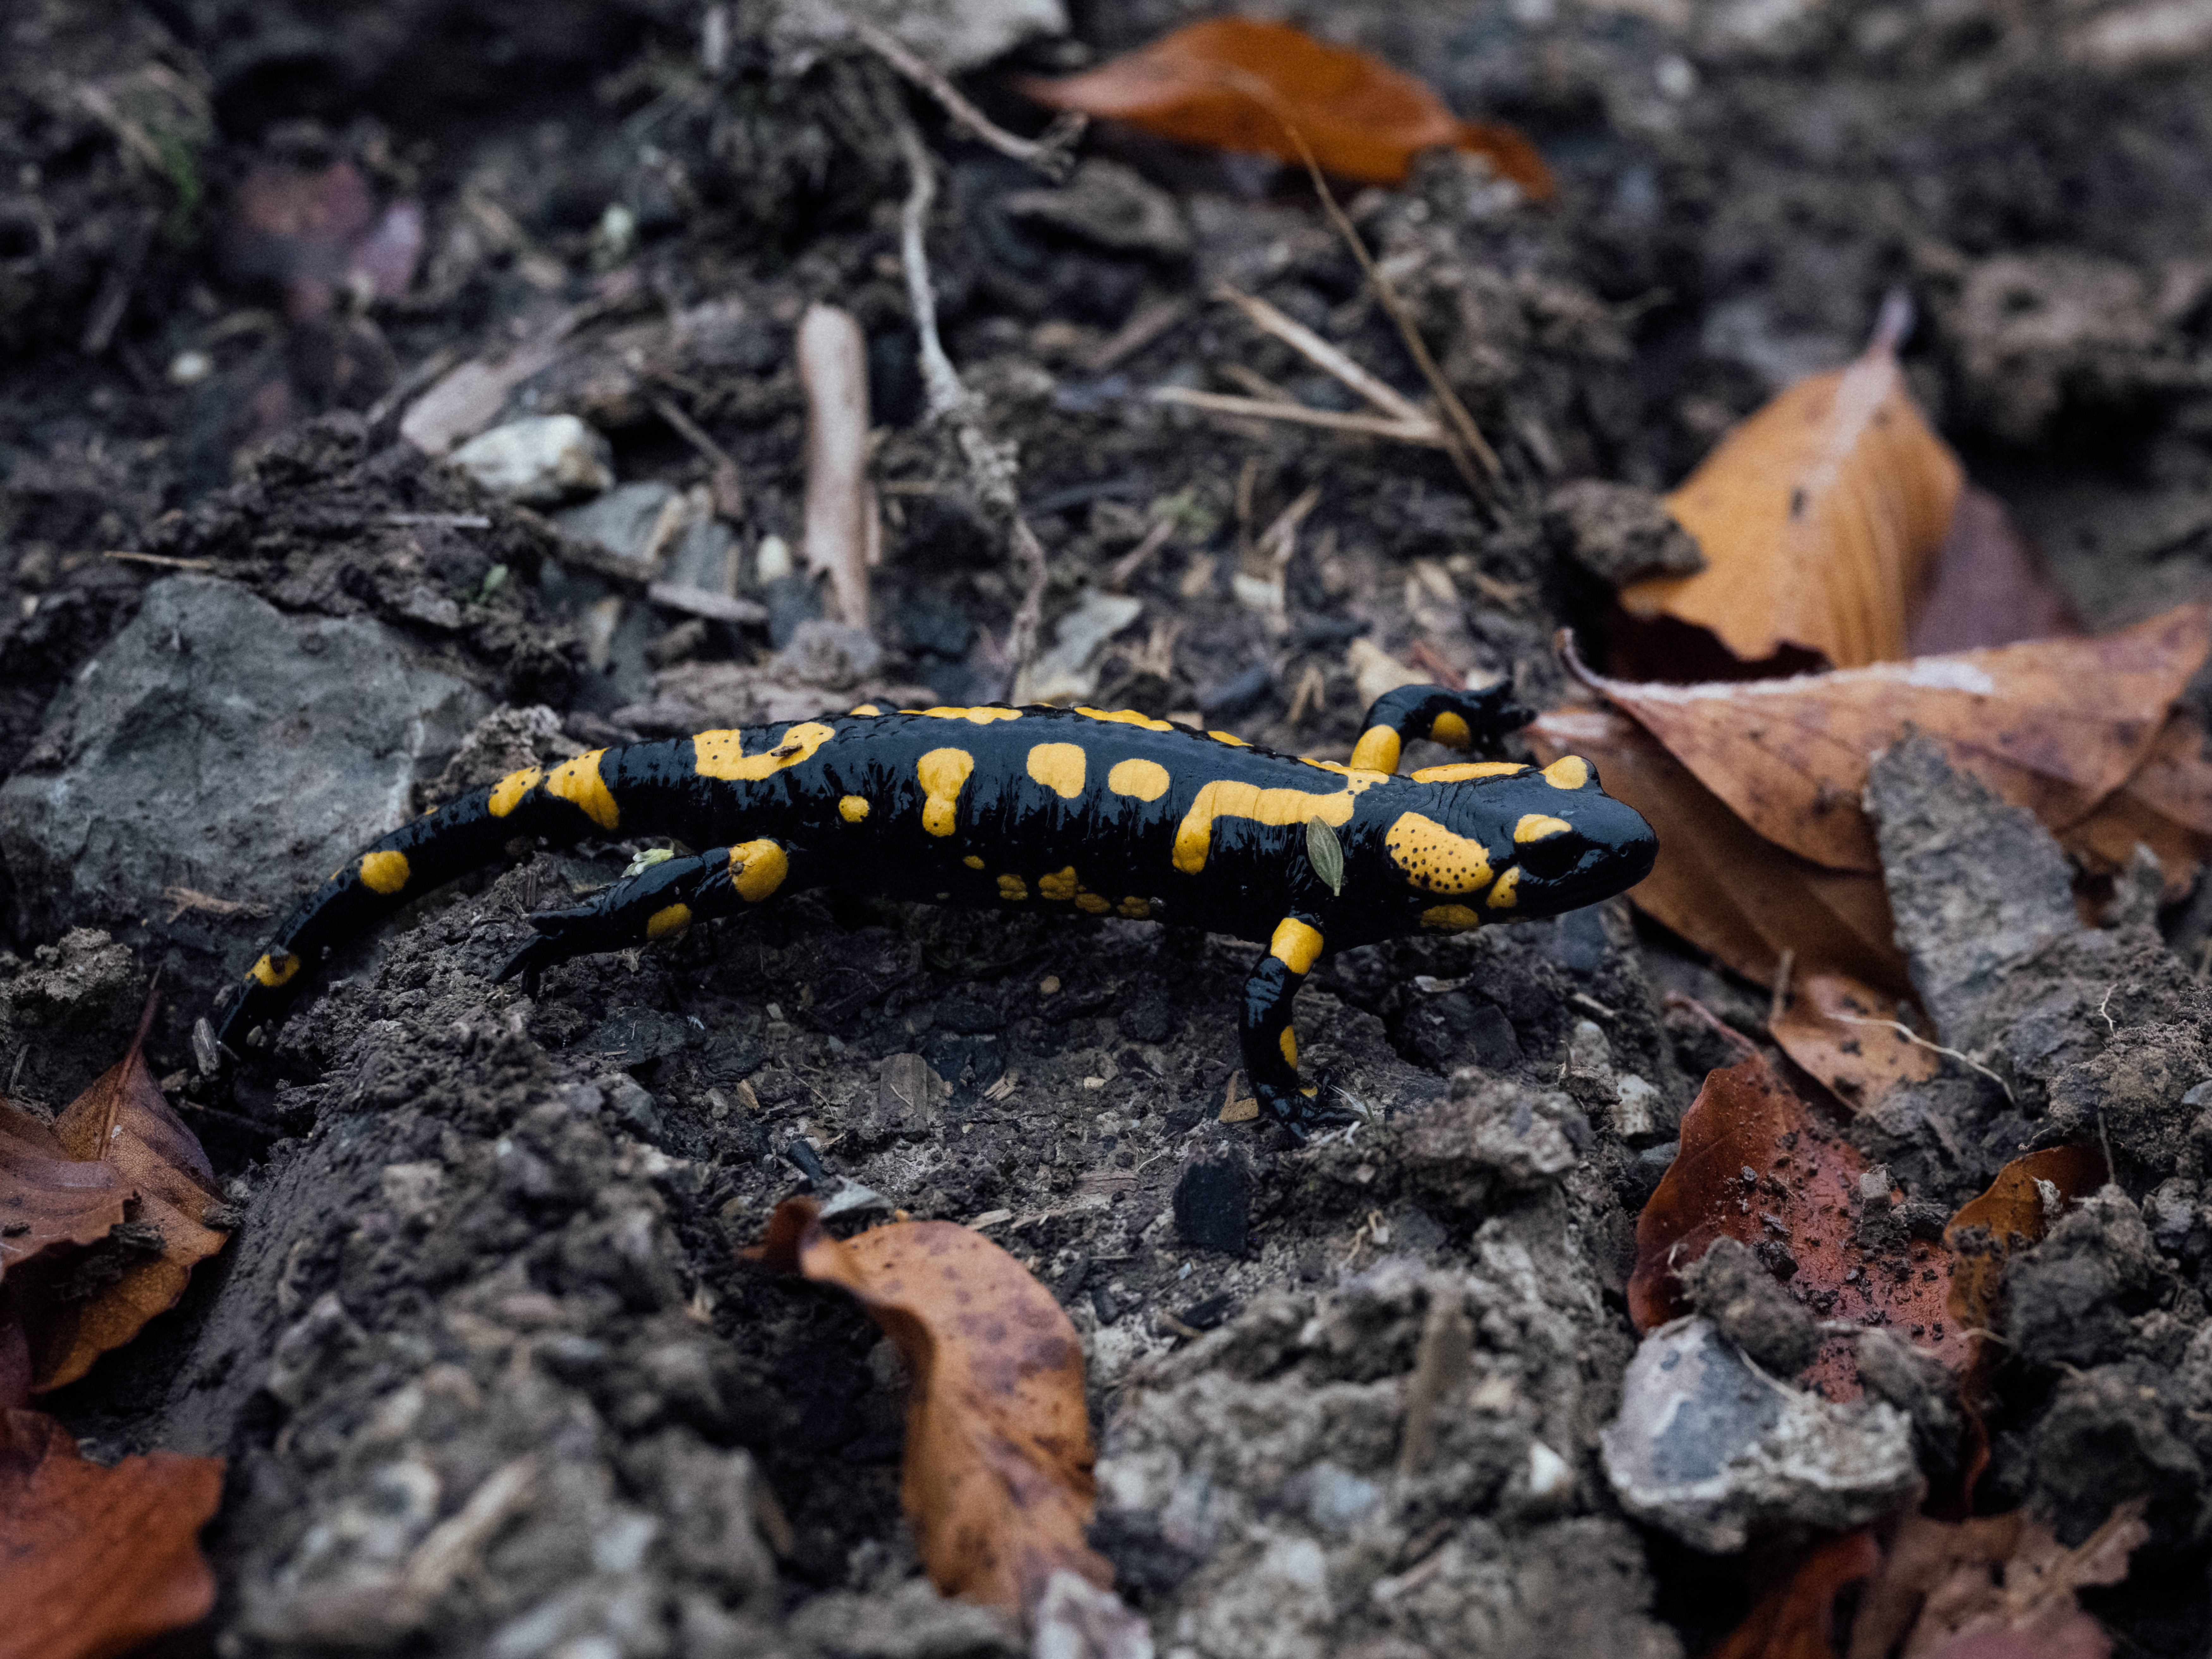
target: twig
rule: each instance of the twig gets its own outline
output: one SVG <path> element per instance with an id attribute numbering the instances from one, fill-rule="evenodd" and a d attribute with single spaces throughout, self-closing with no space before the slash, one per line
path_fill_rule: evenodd
<path id="1" fill-rule="evenodd" d="M 909 170 L 910 187 L 902 211 L 902 258 L 916 331 L 930 419 L 951 424 L 981 506 L 1006 520 L 1010 549 L 1024 586 L 1007 635 L 1007 699 L 1018 702 L 1037 653 L 1048 566 L 1042 547 L 1020 512 L 1015 485 L 1017 445 L 992 438 L 983 426 L 981 400 L 964 385 L 944 349 L 938 326 L 926 241 L 927 216 L 935 198 L 935 164 L 897 90 L 878 77 L 877 100 Z"/>
<path id="2" fill-rule="evenodd" d="M 1451 439 L 1430 420 L 1415 426 L 1376 416 L 1312 409 L 1307 406 L 1168 386 L 1155 388 L 1149 395 L 1152 401 L 1180 404 L 1215 413 L 1275 420 L 1380 437 L 1418 446 L 1451 450 Z"/>
<path id="3" fill-rule="evenodd" d="M 1781 952 L 1771 988 L 1767 1024 L 1770 1031 L 1781 1022 L 1790 1006 L 1790 988 L 1795 964 L 1794 949 L 1785 947 Z"/>
<path id="4" fill-rule="evenodd" d="M 1215 297 L 1237 306 L 1256 327 L 1294 349 L 1310 362 L 1372 404 L 1381 414 L 1403 424 L 1437 427 L 1434 417 L 1342 351 L 1263 299 L 1245 294 L 1225 282 L 1214 289 Z"/>
<path id="5" fill-rule="evenodd" d="M 744 501 L 741 476 L 735 460 L 677 404 L 657 392 L 651 397 L 653 406 L 664 421 L 710 464 L 710 489 L 717 514 L 726 520 L 735 520 L 743 518 Z"/>
<path id="6" fill-rule="evenodd" d="M 1180 296 L 1149 305 L 1138 312 L 1116 331 L 1097 345 L 1082 361 L 1082 367 L 1091 373 L 1102 375 L 1127 357 L 1145 348 L 1188 319 L 1194 307 L 1188 297 Z"/>
<path id="7" fill-rule="evenodd" d="M 2118 988 L 2118 982 L 2115 981 L 2105 993 L 2097 1011 L 2098 1016 L 2105 1019 L 2108 1028 L 2108 1035 L 2117 1036 L 2117 1025 L 2108 1011 L 2110 1000 Z"/>
<path id="8" fill-rule="evenodd" d="M 1125 592 L 1129 583 L 1172 538 L 1176 526 L 1172 518 L 1163 517 L 1153 521 L 1134 549 L 1108 567 L 1103 580 L 1106 591 L 1115 593 Z"/>
<path id="9" fill-rule="evenodd" d="M 127 550 L 103 551 L 102 557 L 109 560 L 148 564 L 161 568 L 194 572 L 207 572 L 214 569 L 214 562 L 211 559 L 182 558 Z"/>
<path id="10" fill-rule="evenodd" d="M 1922 1036 L 1900 1021 L 1876 1017 L 1855 1016 L 1829 1012 L 1825 1017 L 1839 1023 L 1858 1025 L 1887 1027 L 1914 1045 L 1956 1060 L 1995 1082 L 2005 1094 L 2008 1102 L 2014 1102 L 2014 1091 L 1997 1073 L 1963 1052 L 1940 1045 Z"/>
<path id="11" fill-rule="evenodd" d="M 868 566 L 880 562 L 880 522 L 867 478 L 868 393 L 865 340 L 854 319 L 842 309 L 817 302 L 809 307 L 798 326 L 795 355 L 808 409 L 804 546 L 807 574 L 828 573 L 839 621 L 865 629 L 868 624 Z"/>
<path id="12" fill-rule="evenodd" d="M 934 98 L 952 120 L 975 138 L 1008 157 L 1031 167 L 1055 182 L 1065 178 L 1073 165 L 1072 150 L 1087 128 L 1087 117 L 1073 112 L 1057 117 L 1039 140 L 1024 139 L 998 126 L 953 87 L 943 73 L 915 54 L 895 37 L 863 16 L 841 8 L 838 12 L 860 41 L 898 73 Z"/>

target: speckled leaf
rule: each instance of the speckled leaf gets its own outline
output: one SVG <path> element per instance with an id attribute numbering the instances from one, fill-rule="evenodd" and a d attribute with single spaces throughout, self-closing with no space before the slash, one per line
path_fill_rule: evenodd
<path id="1" fill-rule="evenodd" d="M 769 1264 L 850 1291 L 898 1346 L 912 1377 L 902 1493 L 924 1565 L 939 1591 L 1024 1612 L 1033 1609 L 1054 1571 L 1071 1570 L 1103 1588 L 1111 1584 L 1111 1568 L 1084 1540 L 1096 1501 L 1081 1346 L 1075 1330 L 1049 1291 L 997 1244 L 963 1226 L 945 1222 L 896 1222 L 840 1242 L 821 1226 L 812 1200 L 794 1198 L 777 1207 L 760 1253 Z"/>
<path id="2" fill-rule="evenodd" d="M 1345 877 L 1345 861 L 1341 843 L 1331 827 L 1318 817 L 1309 817 L 1306 825 L 1306 847 L 1308 856 L 1316 872 L 1333 894 L 1341 895 Z"/>
<path id="3" fill-rule="evenodd" d="M 1861 1243 L 1857 1226 L 1863 1207 L 1857 1187 L 1868 1160 L 1790 1091 L 1754 1051 L 1733 1066 L 1711 1072 L 1680 1125 L 1680 1152 L 1638 1219 L 1635 1262 L 1628 1289 L 1629 1310 L 1639 1329 L 1649 1330 L 1689 1310 L 1678 1274 L 1723 1233 L 1757 1252 L 1792 1295 L 1822 1319 L 1885 1327 L 1956 1368 L 1966 1358 L 1967 1337 L 1947 1307 L 1951 1262 L 1945 1249 L 1921 1240 L 1874 1252 Z M 1858 1393 L 1856 1352 L 1848 1337 L 1831 1337 L 1803 1379 L 1834 1399 Z"/>

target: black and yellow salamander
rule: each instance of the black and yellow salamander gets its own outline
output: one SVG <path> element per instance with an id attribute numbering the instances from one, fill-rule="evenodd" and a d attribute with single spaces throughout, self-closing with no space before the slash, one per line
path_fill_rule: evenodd
<path id="1" fill-rule="evenodd" d="M 848 714 L 593 750 L 550 770 L 526 769 L 413 821 L 357 854 L 282 926 L 223 1020 L 220 1040 L 234 1051 L 256 1042 L 321 953 L 412 898 L 495 858 L 514 839 L 659 836 L 701 849 L 637 868 L 579 907 L 532 915 L 537 933 L 500 970 L 502 980 L 573 957 L 678 936 L 704 919 L 736 914 L 791 889 L 835 887 L 912 900 L 1159 920 L 1267 942 L 1247 982 L 1241 1024 L 1243 1060 L 1257 1100 L 1300 1135 L 1342 1116 L 1300 1079 L 1291 1003 L 1322 951 L 1422 932 L 1462 932 L 1489 921 L 1548 916 L 1620 893 L 1652 868 L 1656 840 L 1639 814 L 1602 792 L 1593 767 L 1571 756 L 1541 769 L 1484 758 L 1396 774 L 1403 744 L 1424 737 L 1468 753 L 1496 755 L 1502 737 L 1528 719 L 1503 686 L 1472 692 L 1403 687 L 1375 703 L 1349 764 L 1299 759 L 1129 711 L 994 705 Z"/>

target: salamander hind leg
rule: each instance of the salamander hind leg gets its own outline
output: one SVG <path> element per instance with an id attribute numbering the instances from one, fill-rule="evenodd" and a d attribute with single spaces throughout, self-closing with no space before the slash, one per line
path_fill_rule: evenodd
<path id="1" fill-rule="evenodd" d="M 576 908 L 534 914 L 528 919 L 537 933 L 498 969 L 498 981 L 525 975 L 532 980 L 545 969 L 580 955 L 617 951 L 650 942 L 680 938 L 697 921 L 738 913 L 769 898 L 786 884 L 791 857 L 781 842 L 758 839 L 736 847 L 712 848 L 702 854 L 665 859 L 625 876 Z"/>
<path id="2" fill-rule="evenodd" d="M 1370 708 L 1350 763 L 1356 768 L 1395 773 L 1405 743 L 1425 738 L 1449 748 L 1494 760 L 1501 756 L 1504 738 L 1534 718 L 1534 712 L 1514 702 L 1510 679 L 1502 679 L 1492 685 L 1474 690 L 1455 691 L 1434 685 L 1407 685 L 1386 693 Z"/>
<path id="3" fill-rule="evenodd" d="M 1247 981 L 1240 1024 L 1241 1048 L 1247 1074 L 1259 1104 L 1303 1142 L 1312 1132 L 1351 1121 L 1351 1113 L 1325 1104 L 1323 1088 L 1301 1085 L 1293 1013 L 1296 994 L 1324 943 L 1315 920 L 1290 915 L 1277 926 L 1267 952 L 1256 963 Z"/>

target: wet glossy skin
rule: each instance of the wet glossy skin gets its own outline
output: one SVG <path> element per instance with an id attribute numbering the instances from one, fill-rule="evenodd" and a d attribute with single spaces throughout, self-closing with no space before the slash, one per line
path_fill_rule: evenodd
<path id="1" fill-rule="evenodd" d="M 587 836 L 671 837 L 694 849 L 620 880 L 578 908 L 532 917 L 539 933 L 501 971 L 502 979 L 580 954 L 681 935 L 696 920 L 740 911 L 786 890 L 829 886 L 959 905 L 1050 908 L 1184 923 L 1268 943 L 1247 985 L 1241 1030 L 1245 1069 L 1263 1106 L 1302 1133 L 1333 1115 L 1298 1077 L 1291 1012 L 1297 988 L 1323 948 L 1555 913 L 1609 896 L 1643 878 L 1656 852 L 1648 825 L 1599 787 L 1594 770 L 1572 757 L 1542 770 L 1486 760 L 1394 775 L 1403 742 L 1425 736 L 1486 751 L 1524 716 L 1497 691 L 1469 694 L 1419 686 L 1389 694 L 1370 713 L 1352 766 L 1298 759 L 1127 711 L 993 706 L 840 715 L 592 752 L 552 770 L 519 772 L 391 834 L 355 858 L 283 927 L 222 1023 L 222 1042 L 248 1046 L 322 951 L 427 890 L 495 858 L 517 836 L 568 843 Z M 1343 853 L 1342 890 L 1333 892 L 1313 861 L 1309 823 L 1326 824 Z"/>

